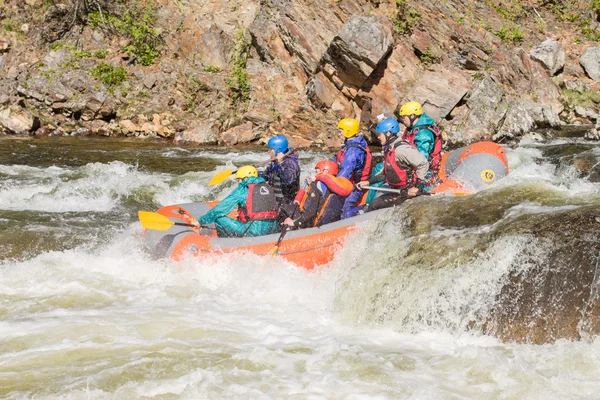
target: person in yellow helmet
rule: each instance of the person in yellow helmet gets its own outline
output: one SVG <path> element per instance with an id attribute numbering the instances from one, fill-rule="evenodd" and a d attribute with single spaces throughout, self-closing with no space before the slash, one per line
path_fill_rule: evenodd
<path id="1" fill-rule="evenodd" d="M 238 185 L 227 197 L 205 214 L 198 220 L 199 224 L 209 224 L 214 222 L 219 237 L 246 237 L 259 236 L 279 232 L 279 226 L 277 219 L 278 206 L 275 194 L 271 186 L 266 183 L 265 179 L 258 176 L 258 172 L 254 166 L 246 165 L 238 169 L 235 175 Z M 237 207 L 239 216 L 235 219 L 226 216 Z"/>
<path id="2" fill-rule="evenodd" d="M 339 121 L 340 135 L 344 140 L 343 144 L 333 160 L 338 164 L 339 171 L 336 177 L 342 177 L 350 180 L 353 184 L 365 180 L 370 176 L 372 163 L 372 158 L 370 150 L 364 137 L 359 131 L 359 121 L 353 118 L 346 118 Z M 342 208 L 342 219 L 354 216 L 363 208 L 358 205 L 362 199 L 363 193 L 360 189 L 355 189 L 346 199 Z"/>
<path id="3" fill-rule="evenodd" d="M 414 101 L 409 101 L 401 106 L 398 111 L 398 119 L 406 128 L 402 135 L 402 139 L 408 142 L 426 157 L 429 163 L 428 179 L 434 177 L 439 170 L 441 160 L 442 144 L 441 132 L 433 119 L 424 112 L 421 103 Z"/>

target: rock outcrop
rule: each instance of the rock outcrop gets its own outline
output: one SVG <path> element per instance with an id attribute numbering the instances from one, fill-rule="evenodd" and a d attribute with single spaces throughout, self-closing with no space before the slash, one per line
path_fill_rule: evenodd
<path id="1" fill-rule="evenodd" d="M 573 26 L 555 16 L 552 8 L 539 5 L 534 12 L 541 13 L 556 39 L 547 39 L 527 18 L 528 11 L 520 7 L 508 15 L 503 8 L 513 6 L 502 3 L 494 7 L 460 2 L 368 1 L 349 0 L 331 3 L 284 0 L 250 0 L 191 2 L 177 4 L 160 0 L 148 0 L 155 8 L 139 9 L 132 5 L 126 12 L 137 13 L 137 20 L 120 19 L 126 11 L 116 3 L 101 1 L 105 13 L 71 7 L 82 0 L 65 0 L 51 4 L 5 0 L 2 7 L 6 20 L 28 22 L 17 31 L 4 31 L 0 40 L 0 64 L 6 72 L 0 79 L 4 105 L 26 109 L 39 118 L 43 130 L 86 131 L 92 134 L 152 136 L 197 142 L 230 144 L 259 142 L 276 133 L 284 133 L 299 144 L 326 147 L 335 142 L 337 120 L 346 117 L 360 118 L 365 132 L 378 121 L 377 116 L 391 116 L 404 101 L 417 100 L 440 123 L 451 147 L 482 139 L 508 140 L 539 126 L 557 126 L 557 115 L 570 123 L 579 116 L 574 107 L 585 107 L 595 114 L 598 106 L 574 103 L 575 96 L 565 97 L 564 92 L 577 85 L 587 87 L 584 96 L 598 94 L 597 50 L 584 42 L 576 46 L 567 34 Z M 169 126 L 151 123 L 153 114 L 169 113 Z M 143 40 L 131 33 L 133 28 L 148 35 Z M 530 49 L 525 43 L 540 43 Z"/>

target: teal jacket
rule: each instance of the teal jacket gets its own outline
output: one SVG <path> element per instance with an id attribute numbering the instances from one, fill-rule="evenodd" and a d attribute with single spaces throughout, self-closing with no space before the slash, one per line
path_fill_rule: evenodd
<path id="1" fill-rule="evenodd" d="M 423 113 L 415 123 L 411 129 L 407 129 L 403 136 L 403 140 L 411 132 L 416 129 L 420 128 L 414 140 L 414 144 L 417 149 L 420 153 L 424 155 L 427 160 L 431 160 L 431 153 L 433 152 L 435 143 L 435 138 L 434 134 L 431 130 L 427 128 L 422 128 L 425 126 L 430 126 L 434 124 L 434 120 L 425 113 Z"/>
<path id="2" fill-rule="evenodd" d="M 239 183 L 237 187 L 224 199 L 218 204 L 201 217 L 198 221 L 201 224 L 209 224 L 214 222 L 219 218 L 225 216 L 238 207 L 245 207 L 249 190 L 247 185 L 254 183 L 260 183 L 265 182 L 265 179 L 258 177 L 248 177 Z"/>
<path id="3" fill-rule="evenodd" d="M 384 162 L 379 162 L 374 166 L 372 171 L 371 176 L 372 177 L 378 174 L 382 170 L 384 166 Z M 382 193 L 374 190 L 369 190 L 368 193 L 366 201 L 367 205 L 368 204 L 373 200 L 374 200 L 377 194 L 378 193 Z M 370 186 L 379 187 L 383 186 L 386 182 L 384 179 L 383 181 L 372 184 L 373 185 Z"/>

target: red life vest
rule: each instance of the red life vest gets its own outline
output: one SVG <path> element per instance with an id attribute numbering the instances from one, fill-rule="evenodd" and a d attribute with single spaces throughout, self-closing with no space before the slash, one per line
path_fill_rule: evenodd
<path id="1" fill-rule="evenodd" d="M 360 149 L 365 152 L 365 160 L 364 165 L 362 171 L 355 171 L 351 176 L 351 183 L 363 181 L 368 179 L 371 173 L 372 165 L 372 155 L 368 146 L 365 148 L 356 144 L 352 144 L 339 150 L 336 156 L 336 161 L 340 170 L 346 151 L 351 147 L 355 147 Z"/>
<path id="2" fill-rule="evenodd" d="M 275 194 L 272 188 L 269 184 L 262 182 L 263 183 L 249 184 L 248 187 L 248 194 L 245 207 L 240 207 L 238 218 L 240 221 L 245 223 L 254 220 L 263 220 L 276 219 L 278 212 L 278 207 Z"/>
<path id="3" fill-rule="evenodd" d="M 434 135 L 434 147 L 432 153 L 428 156 L 429 164 L 429 169 L 432 170 L 436 175 L 439 170 L 441 162 L 442 142 L 442 137 L 440 129 L 437 125 L 425 125 L 417 127 L 411 130 L 406 130 L 403 135 L 402 139 L 408 142 L 414 147 L 416 147 L 414 142 L 415 138 L 418 133 L 420 129 L 427 129 L 432 131 Z"/>
<path id="4" fill-rule="evenodd" d="M 397 188 L 402 188 L 407 186 L 416 184 L 417 180 L 416 170 L 412 166 L 406 165 L 402 166 L 397 164 L 395 155 L 396 149 L 402 142 L 399 142 L 392 146 L 385 152 L 384 159 L 384 166 L 383 168 L 387 183 L 391 186 Z"/>

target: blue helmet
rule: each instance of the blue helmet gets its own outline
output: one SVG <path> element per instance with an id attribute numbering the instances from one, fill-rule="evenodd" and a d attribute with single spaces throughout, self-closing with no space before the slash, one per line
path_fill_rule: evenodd
<path id="1" fill-rule="evenodd" d="M 278 135 L 270 139 L 269 140 L 267 144 L 269 148 L 274 150 L 275 154 L 276 155 L 280 153 L 284 153 L 288 151 L 288 141 L 286 137 L 282 135 Z"/>
<path id="2" fill-rule="evenodd" d="M 385 133 L 390 132 L 395 135 L 399 133 L 400 129 L 400 128 L 399 124 L 397 120 L 392 118 L 389 118 L 382 121 L 377 125 L 376 129 L 376 133 Z"/>

